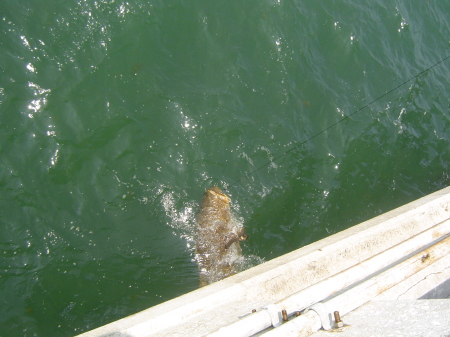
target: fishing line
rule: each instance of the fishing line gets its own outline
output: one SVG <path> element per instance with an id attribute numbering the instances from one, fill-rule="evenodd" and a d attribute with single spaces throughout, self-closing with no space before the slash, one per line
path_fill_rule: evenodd
<path id="1" fill-rule="evenodd" d="M 408 83 L 417 78 L 428 71 L 442 63 L 446 60 L 450 58 L 450 54 L 439 61 L 424 70 L 413 76 L 408 79 L 402 83 L 391 89 L 375 99 L 354 111 L 346 116 L 305 140 L 299 142 L 291 148 L 269 161 L 262 165 L 258 167 L 249 173 L 230 184 L 228 187 L 224 188 L 225 192 L 229 188 L 233 186 L 242 181 L 242 180 L 251 176 L 255 173 L 268 166 L 279 159 L 287 155 L 291 152 L 320 135 L 344 121 L 355 114 L 360 112 L 371 105 Z"/>

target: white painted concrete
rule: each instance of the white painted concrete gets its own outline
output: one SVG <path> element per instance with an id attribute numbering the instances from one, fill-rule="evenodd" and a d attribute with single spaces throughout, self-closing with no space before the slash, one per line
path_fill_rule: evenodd
<path id="1" fill-rule="evenodd" d="M 421 298 L 432 290 L 450 279 L 450 254 L 443 257 L 439 260 L 414 274 L 397 285 L 374 298 L 373 300 L 409 300 Z M 446 294 L 440 294 L 446 296 L 438 298 L 449 298 L 450 289 L 447 289 Z"/>
<path id="2" fill-rule="evenodd" d="M 312 337 L 385 337 L 394 336 L 413 337 L 417 336 L 442 337 L 450 335 L 450 300 L 397 300 L 395 301 L 371 301 L 359 309 L 347 315 L 343 320 L 346 325 L 338 331 L 320 331 L 312 335 Z"/>
<path id="3" fill-rule="evenodd" d="M 329 314 L 331 318 L 335 309 L 343 315 L 354 309 L 396 285 L 400 284 L 408 277 L 417 273 L 428 266 L 426 273 L 421 273 L 422 277 L 433 276 L 437 273 L 441 273 L 441 269 L 450 266 L 447 262 L 441 263 L 437 269 L 436 264 L 430 265 L 435 261 L 446 257 L 450 252 L 450 237 L 443 240 L 424 251 L 419 252 L 403 262 L 399 263 L 383 272 L 379 273 L 383 268 L 398 261 L 400 257 L 405 257 L 417 250 L 417 246 L 423 245 L 434 240 L 439 235 L 446 236 L 450 231 L 450 219 L 424 232 L 346 270 L 290 296 L 274 304 L 280 313 L 283 308 L 289 313 L 302 309 L 336 294 L 343 289 L 353 286 L 352 288 L 329 303 Z M 267 321 L 266 326 L 270 326 L 270 321 L 262 311 L 221 329 L 209 336 L 229 336 L 234 330 L 245 331 L 244 327 L 250 324 L 250 320 L 254 320 L 257 315 L 261 321 Z M 423 287 L 422 292 L 413 298 L 418 298 L 439 283 L 429 283 L 427 288 L 425 283 L 421 283 Z M 403 295 L 399 287 L 396 293 L 391 292 L 391 297 Z M 275 332 L 266 334 L 270 336 L 281 332 Z M 288 336 L 287 331 L 280 334 Z M 287 329 L 287 323 L 283 329 Z M 353 285 L 362 282 L 357 286 Z M 365 282 L 361 281 L 368 278 Z"/>
<path id="4" fill-rule="evenodd" d="M 445 245 L 450 246 L 447 242 L 417 253 L 433 241 L 437 241 L 449 233 L 450 206 L 450 188 L 449 187 L 375 218 L 236 275 L 136 314 L 86 333 L 79 336 L 125 336 L 129 337 L 148 336 L 248 336 L 271 326 L 274 319 L 264 307 L 270 305 L 277 310 L 287 309 L 289 314 L 296 310 L 301 310 L 314 302 L 323 301 L 343 308 L 338 311 L 347 312 L 403 282 L 422 283 L 412 279 L 416 273 L 420 272 L 442 259 L 446 255 Z M 389 283 L 385 268 L 391 265 L 395 273 L 395 283 Z M 358 305 L 351 297 L 361 297 L 369 289 L 372 296 Z M 354 295 L 350 296 L 348 291 L 332 298 L 344 287 L 353 289 Z M 409 254 L 413 255 L 403 262 L 399 261 Z M 385 288 L 380 287 L 381 281 L 386 282 Z M 307 319 L 301 316 L 291 321 Z M 272 331 L 285 327 L 290 321 Z M 361 291 L 362 284 L 369 287 Z M 256 313 L 250 314 L 252 309 L 257 309 Z M 317 319 L 312 318 L 313 323 L 317 323 Z M 295 297 L 296 292 L 302 295 Z M 307 316 L 315 316 L 310 312 Z M 446 263 L 441 262 L 444 268 Z"/>
<path id="5" fill-rule="evenodd" d="M 446 269 L 450 269 L 450 264 L 436 266 L 441 259 L 446 259 L 450 252 L 450 236 L 447 236 L 445 239 L 422 251 L 421 251 L 400 263 L 356 285 L 336 296 L 323 302 L 326 307 L 330 325 L 334 327 L 334 311 L 338 311 L 342 316 L 356 309 L 380 295 L 384 295 L 387 289 L 391 289 L 396 285 L 400 284 L 406 279 L 428 268 L 428 274 L 423 274 L 424 278 Z M 289 332 L 293 329 L 289 327 L 298 317 L 277 328 L 262 335 L 265 337 L 278 336 L 298 336 Z M 383 297 L 391 300 L 402 296 L 403 287 L 398 287 L 396 293 L 391 290 L 390 297 L 386 296 Z M 431 284 L 426 293 L 438 284 Z M 345 317 L 342 321 L 346 322 Z M 311 325 L 315 323 L 311 322 Z"/>

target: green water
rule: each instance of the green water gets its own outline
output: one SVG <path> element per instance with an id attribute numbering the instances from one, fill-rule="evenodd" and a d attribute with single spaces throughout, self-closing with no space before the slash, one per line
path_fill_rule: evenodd
<path id="1" fill-rule="evenodd" d="M 70 0 L 1 0 L 0 5 L 0 336 L 73 336 L 196 289 L 199 284 L 192 239 L 197 205 L 205 189 L 215 184 L 228 189 L 235 215 L 243 222 L 250 237 L 242 246 L 249 267 L 286 253 L 449 185 L 450 101 L 450 58 L 360 111 L 354 112 L 450 54 L 450 2 L 438 0 L 243 1 L 239 0 L 158 1 Z M 299 144 L 351 114 L 348 118 L 299 147 Z"/>

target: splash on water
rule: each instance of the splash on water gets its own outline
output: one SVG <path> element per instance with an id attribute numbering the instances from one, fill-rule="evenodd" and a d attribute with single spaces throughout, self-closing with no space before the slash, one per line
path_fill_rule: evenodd
<path id="1" fill-rule="evenodd" d="M 191 257 L 192 262 L 199 264 L 200 258 L 200 254 L 196 253 L 196 242 L 198 231 L 198 226 L 197 217 L 199 206 L 198 202 L 188 199 L 184 196 L 179 195 L 172 190 L 168 190 L 163 193 L 161 198 L 161 202 L 167 216 L 170 219 L 167 224 L 174 230 L 174 234 L 185 240 L 186 244 L 186 248 Z M 228 253 L 225 258 L 221 263 L 226 263 L 234 266 L 235 273 L 241 272 L 264 262 L 264 259 L 254 255 L 250 255 L 242 254 L 240 249 L 236 249 L 235 245 L 230 245 Z M 239 205 L 233 201 L 230 216 L 230 228 L 244 228 L 244 219 L 234 213 L 239 210 Z M 211 280 L 217 281 L 229 275 L 221 275 L 218 268 L 207 272 L 216 274 L 210 276 Z"/>

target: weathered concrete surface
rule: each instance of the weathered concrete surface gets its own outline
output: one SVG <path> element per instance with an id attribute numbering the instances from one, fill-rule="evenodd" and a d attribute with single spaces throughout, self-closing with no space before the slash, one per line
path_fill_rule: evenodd
<path id="1" fill-rule="evenodd" d="M 342 329 L 327 332 L 322 330 L 310 335 L 313 337 L 386 337 L 391 336 L 395 337 L 400 336 L 428 336 L 433 337 L 446 336 L 450 336 L 450 300 L 446 299 L 433 299 L 431 300 L 404 300 L 372 301 L 343 317 L 342 320 L 345 325 Z"/>
<path id="2" fill-rule="evenodd" d="M 243 326 L 247 329 L 235 329 L 233 336 L 248 336 L 271 324 L 271 317 L 263 307 L 275 303 L 357 265 L 427 230 L 436 226 L 450 218 L 450 188 L 446 188 L 392 211 L 280 257 L 218 282 L 143 311 L 131 316 L 86 333 L 80 336 L 128 336 L 202 336 L 207 335 L 225 326 L 247 322 Z M 238 318 L 249 313 L 255 308 L 258 312 L 243 319 Z M 427 264 L 434 258 L 428 259 L 425 255 L 420 258 Z"/>
<path id="3" fill-rule="evenodd" d="M 445 234 L 445 238 L 424 249 L 419 251 L 400 262 L 390 266 L 360 282 L 357 283 L 328 299 L 324 299 L 320 304 L 321 308 L 321 325 L 325 328 L 327 326 L 331 327 L 335 325 L 333 312 L 338 311 L 341 315 L 346 315 L 362 306 L 370 301 L 381 297 L 390 300 L 396 300 L 399 298 L 410 298 L 414 299 L 432 289 L 438 283 L 429 283 L 427 279 L 436 275 L 445 274 L 450 268 L 450 237 Z M 289 337 L 308 336 L 307 331 L 312 330 L 311 326 L 315 324 L 314 320 L 307 322 L 302 322 L 302 315 L 263 335 L 265 337 L 280 336 Z M 301 321 L 303 327 L 301 329 L 296 321 Z M 300 299 L 305 297 L 299 293 Z M 406 288 L 402 285 L 406 282 Z M 330 280 L 335 279 L 332 276 Z M 417 278 L 418 274 L 421 278 Z"/>

